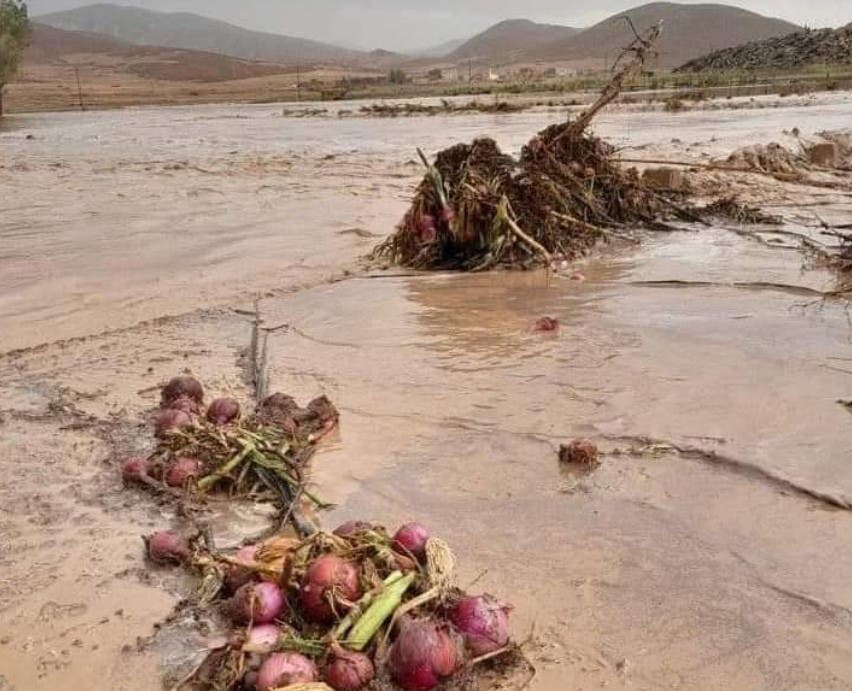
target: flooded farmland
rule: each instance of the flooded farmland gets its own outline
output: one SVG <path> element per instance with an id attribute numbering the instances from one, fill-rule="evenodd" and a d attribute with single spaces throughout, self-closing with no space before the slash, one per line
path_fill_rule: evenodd
<path id="1" fill-rule="evenodd" d="M 460 557 L 460 580 L 512 601 L 515 637 L 532 637 L 533 689 L 598 688 L 848 688 L 852 677 L 852 530 L 852 416 L 837 400 L 852 398 L 852 330 L 845 302 L 823 299 L 835 276 L 809 263 L 788 239 L 765 232 L 764 243 L 728 227 L 686 226 L 676 233 L 648 233 L 640 243 L 604 247 L 565 273 L 539 271 L 457 275 L 359 271 L 359 259 L 397 223 L 423 170 L 415 155 L 488 134 L 511 152 L 560 114 L 544 109 L 515 114 L 370 120 L 366 118 L 283 118 L 277 106 L 198 106 L 12 117 L 0 131 L 0 500 L 0 689 L 101 688 L 155 690 L 172 661 L 163 640 L 145 644 L 191 584 L 170 571 L 145 569 L 140 536 L 174 520 L 167 509 L 122 488 L 117 460 L 149 445 L 145 416 L 157 403 L 156 385 L 187 369 L 212 389 L 248 399 L 243 357 L 253 330 L 248 305 L 271 327 L 267 356 L 271 387 L 305 399 L 326 393 L 341 410 L 341 428 L 312 461 L 313 481 L 337 507 L 320 517 L 325 527 L 365 515 L 390 526 L 417 518 L 454 546 Z M 846 93 L 761 107 L 673 114 L 612 110 L 594 129 L 637 158 L 707 161 L 741 146 L 847 127 L 852 101 Z M 852 191 L 808 189 L 756 180 L 749 193 L 799 232 L 811 232 L 815 214 L 832 222 L 852 216 Z M 604 457 L 598 472 L 580 476 L 559 466 L 558 446 L 577 435 L 597 440 Z M 560 320 L 557 334 L 536 334 L 530 326 L 545 313 Z"/>

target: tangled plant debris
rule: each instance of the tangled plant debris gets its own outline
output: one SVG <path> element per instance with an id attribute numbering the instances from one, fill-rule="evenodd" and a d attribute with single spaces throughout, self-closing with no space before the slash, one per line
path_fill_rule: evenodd
<path id="1" fill-rule="evenodd" d="M 617 97 L 627 76 L 642 68 L 660 33 L 659 25 L 642 37 L 638 36 L 622 57 L 611 81 L 594 104 L 574 120 L 548 127 L 526 144 L 518 160 L 502 153 L 493 139 L 476 139 L 471 145 L 460 144 L 439 153 L 433 165 L 419 152 L 427 171 L 397 232 L 376 248 L 374 256 L 416 268 L 482 270 L 501 265 L 528 266 L 550 262 L 554 257 L 573 258 L 616 229 L 629 224 L 660 225 L 661 219 L 679 208 L 664 194 L 642 184 L 635 170 L 623 170 L 616 161 L 613 147 L 586 131 L 594 116 Z"/>

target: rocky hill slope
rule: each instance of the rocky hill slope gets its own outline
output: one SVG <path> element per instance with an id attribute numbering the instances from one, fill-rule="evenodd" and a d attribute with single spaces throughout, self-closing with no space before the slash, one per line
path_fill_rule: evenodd
<path id="1" fill-rule="evenodd" d="M 751 42 L 735 47 L 714 52 L 690 61 L 677 69 L 683 72 L 695 72 L 707 70 L 758 69 L 792 69 L 814 65 L 826 64 L 852 64 L 852 24 L 838 29 L 804 30 L 783 36 L 760 41 Z"/>

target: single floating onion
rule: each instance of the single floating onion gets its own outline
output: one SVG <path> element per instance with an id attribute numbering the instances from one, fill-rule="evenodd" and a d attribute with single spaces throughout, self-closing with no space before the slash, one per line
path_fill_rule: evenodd
<path id="1" fill-rule="evenodd" d="M 317 670 L 315 664 L 309 659 L 302 655 L 295 653 L 274 653 L 264 661 L 258 673 L 256 687 L 258 691 L 270 691 L 296 684 L 313 682 L 317 680 Z"/>
<path id="2" fill-rule="evenodd" d="M 375 675 L 375 669 L 373 663 L 367 655 L 338 648 L 333 651 L 332 657 L 325 670 L 325 681 L 336 691 L 359 691 L 371 683 Z"/>
<path id="3" fill-rule="evenodd" d="M 216 425 L 226 425 L 239 419 L 240 415 L 240 408 L 239 404 L 236 400 L 229 398 L 222 398 L 212 401 L 208 407 L 206 415 L 208 421 Z"/>
<path id="4" fill-rule="evenodd" d="M 347 603 L 352 603 L 361 596 L 358 570 L 355 565 L 332 554 L 328 554 L 319 558 L 311 564 L 305 575 L 299 597 L 306 619 L 314 623 L 329 623 L 335 619 L 335 614 L 349 610 Z M 334 608 L 329 599 L 334 597 L 335 603 Z"/>
<path id="5" fill-rule="evenodd" d="M 425 555 L 425 548 L 430 536 L 427 529 L 422 525 L 416 522 L 412 522 L 401 527 L 393 537 L 393 544 L 394 548 L 406 554 L 410 553 L 421 560 Z"/>
<path id="6" fill-rule="evenodd" d="M 190 555 L 190 547 L 187 539 L 181 535 L 172 531 L 160 531 L 145 539 L 149 558 L 157 564 L 179 564 L 187 560 Z"/>
<path id="7" fill-rule="evenodd" d="M 248 583 L 239 588 L 229 603 L 232 618 L 238 623 L 243 624 L 251 622 L 255 624 L 266 624 L 271 623 L 281 615 L 285 607 L 284 595 L 279 587 L 273 583 L 266 582 Z"/>
<path id="8" fill-rule="evenodd" d="M 203 400 L 204 392 L 201 383 L 193 377 L 189 376 L 180 376 L 172 379 L 164 386 L 161 392 L 161 403 L 163 407 L 167 407 L 172 402 L 182 397 L 190 398 L 201 404 Z"/>
<path id="9" fill-rule="evenodd" d="M 460 599 L 449 613 L 449 618 L 454 627 L 462 636 L 469 651 L 475 656 L 486 655 L 504 647 L 509 643 L 508 614 L 512 609 L 489 596 L 467 597 Z"/>
<path id="10" fill-rule="evenodd" d="M 402 620 L 400 633 L 391 648 L 389 656 L 389 667 L 394 681 L 406 691 L 429 691 L 437 686 L 443 679 L 452 675 L 458 667 L 458 653 L 454 642 L 448 633 L 429 620 L 420 621 Z"/>

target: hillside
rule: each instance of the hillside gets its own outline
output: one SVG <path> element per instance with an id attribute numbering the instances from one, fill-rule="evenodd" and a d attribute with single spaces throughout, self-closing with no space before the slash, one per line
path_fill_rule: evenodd
<path id="1" fill-rule="evenodd" d="M 349 61 L 364 57 L 362 53 L 315 41 L 288 36 L 253 31 L 198 15 L 187 13 L 163 13 L 132 7 L 107 4 L 95 4 L 68 11 L 43 15 L 36 18 L 38 22 L 66 30 L 103 34 L 129 43 L 214 52 L 248 60 L 258 60 L 283 63 L 308 62 L 332 62 Z"/>
<path id="2" fill-rule="evenodd" d="M 95 68 L 102 70 L 111 68 L 117 72 L 128 72 L 143 78 L 176 81 L 214 82 L 265 76 L 289 71 L 287 66 L 248 61 L 208 52 L 137 45 L 99 34 L 63 30 L 33 22 L 30 39 L 24 58 L 24 70 L 41 65 L 63 65 Z"/>
<path id="3" fill-rule="evenodd" d="M 615 15 L 566 40 L 553 41 L 529 51 L 528 58 L 544 61 L 580 61 L 592 59 L 610 63 L 631 40 L 632 34 L 624 18 L 629 16 L 640 32 L 661 20 L 665 23 L 659 46 L 659 67 L 672 68 L 715 49 L 727 48 L 747 42 L 785 35 L 800 28 L 794 24 L 727 5 L 713 4 L 685 5 L 673 3 L 651 3 Z"/>
<path id="4" fill-rule="evenodd" d="M 783 36 L 755 42 L 711 53 L 682 65 L 675 71 L 692 72 L 707 70 L 754 69 L 792 69 L 825 63 L 834 64 L 852 64 L 852 23 L 839 29 L 805 30 Z"/>
<path id="5" fill-rule="evenodd" d="M 474 59 L 498 61 L 509 61 L 514 58 L 524 56 L 537 47 L 564 41 L 578 33 L 578 29 L 557 25 L 541 24 L 522 19 L 502 21 L 468 40 L 445 57 L 452 60 Z"/>

